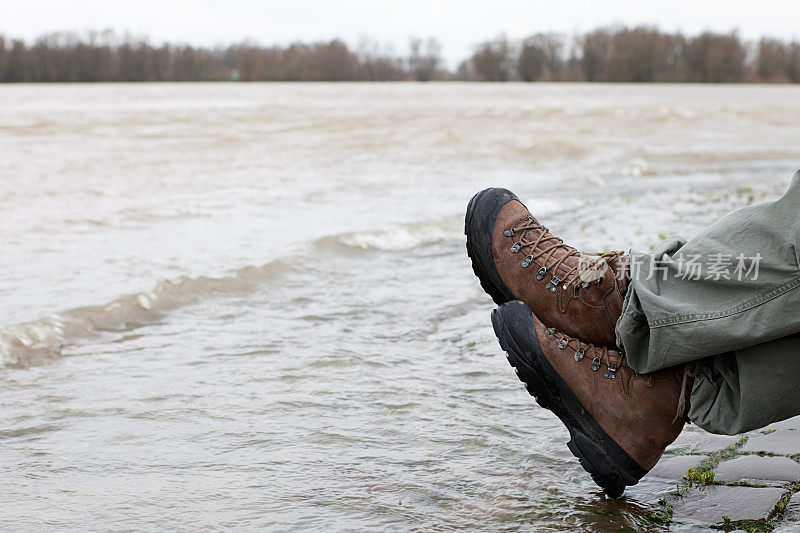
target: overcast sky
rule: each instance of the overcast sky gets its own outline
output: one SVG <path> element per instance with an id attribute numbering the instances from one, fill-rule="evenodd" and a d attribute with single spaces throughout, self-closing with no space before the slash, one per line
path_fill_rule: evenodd
<path id="1" fill-rule="evenodd" d="M 309 41 L 339 37 L 355 45 L 363 35 L 393 46 L 396 52 L 405 53 L 409 36 L 436 36 L 443 45 L 443 55 L 451 66 L 470 53 L 475 43 L 504 32 L 513 39 L 541 31 L 556 31 L 570 33 L 617 22 L 628 24 L 656 24 L 663 29 L 695 33 L 707 29 L 723 31 L 738 29 L 744 38 L 754 38 L 766 34 L 784 38 L 800 38 L 800 0 L 660 0 L 656 1 L 588 0 L 465 0 L 457 1 L 427 0 L 141 0 L 0 0 L 0 34 L 31 39 L 42 33 L 61 30 L 112 29 L 148 36 L 155 44 L 165 41 L 207 45 L 234 42 L 249 38 L 264 44 L 285 43 L 297 40 Z"/>

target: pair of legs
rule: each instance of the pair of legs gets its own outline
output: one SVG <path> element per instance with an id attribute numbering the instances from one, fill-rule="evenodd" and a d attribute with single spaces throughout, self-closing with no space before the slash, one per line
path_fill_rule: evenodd
<path id="1" fill-rule="evenodd" d="M 800 414 L 800 253 L 795 246 L 800 237 L 800 173 L 796 174 L 787 193 L 777 201 L 751 206 L 731 213 L 688 242 L 679 238 L 668 239 L 653 254 L 582 254 L 550 233 L 510 191 L 492 188 L 477 194 L 468 206 L 466 228 L 468 253 L 482 285 L 501 307 L 492 315 L 495 331 L 513 366 L 538 402 L 559 416 L 571 433 L 570 448 L 595 480 L 615 497 L 651 469 L 667 445 L 675 439 L 687 418 L 710 432 L 735 434 Z"/>
<path id="2" fill-rule="evenodd" d="M 642 374 L 685 363 L 697 363 L 697 373 L 692 390 L 688 418 L 698 426 L 713 433 L 734 434 L 758 428 L 800 414 L 800 248 L 800 175 L 798 171 L 785 195 L 776 201 L 746 207 L 728 214 L 689 241 L 676 237 L 666 240 L 648 259 L 637 261 L 636 254 L 631 257 L 631 280 L 621 316 L 616 326 L 617 344 L 626 352 L 629 364 Z M 700 268 L 687 266 L 693 260 Z"/>

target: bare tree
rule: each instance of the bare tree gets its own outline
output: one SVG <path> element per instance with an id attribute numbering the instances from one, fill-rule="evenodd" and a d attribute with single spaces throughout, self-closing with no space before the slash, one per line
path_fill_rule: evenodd
<path id="1" fill-rule="evenodd" d="M 456 70 L 455 74 L 455 78 L 462 81 L 474 81 L 476 77 L 475 73 L 472 67 L 471 57 L 470 59 L 466 59 L 460 62 Z"/>
<path id="2" fill-rule="evenodd" d="M 435 38 L 430 37 L 424 42 L 419 38 L 411 38 L 409 44 L 409 69 L 414 78 L 418 81 L 429 81 L 433 79 L 441 61 L 440 56 L 441 50 L 441 46 Z"/>
<path id="3" fill-rule="evenodd" d="M 401 61 L 395 57 L 390 46 L 383 48 L 376 42 L 366 37 L 362 37 L 357 48 L 357 55 L 361 74 L 358 78 L 370 81 L 391 81 L 404 79 L 405 71 Z"/>
<path id="4" fill-rule="evenodd" d="M 512 70 L 512 64 L 511 47 L 506 36 L 503 35 L 492 41 L 481 43 L 471 58 L 472 67 L 479 80 L 486 81 L 508 81 Z"/>
<path id="5" fill-rule="evenodd" d="M 539 80 L 543 76 L 547 59 L 547 52 L 534 36 L 523 41 L 517 63 L 517 69 L 519 77 L 524 81 L 529 82 Z"/>
<path id="6" fill-rule="evenodd" d="M 334 40 L 325 44 L 317 44 L 312 48 L 310 62 L 311 60 L 312 79 L 323 81 L 344 81 L 354 79 L 358 69 L 358 64 L 357 57 L 350 52 L 346 44 L 340 40 Z"/>
<path id="7" fill-rule="evenodd" d="M 603 77 L 608 80 L 622 80 L 632 82 L 652 82 L 657 80 L 667 67 L 667 58 L 669 45 L 668 36 L 660 32 L 655 28 L 642 26 L 631 29 L 625 28 L 620 29 L 611 36 L 609 56 L 606 63 Z"/>
<path id="8" fill-rule="evenodd" d="M 5 81 L 12 82 L 22 82 L 31 81 L 29 74 L 29 70 L 27 52 L 25 44 L 22 40 L 12 40 L 11 50 L 8 52 Z"/>
<path id="9" fill-rule="evenodd" d="M 761 81 L 780 81 L 786 79 L 785 65 L 786 63 L 786 49 L 784 43 L 776 39 L 764 37 L 758 42 L 757 63 L 757 74 Z"/>
<path id="10" fill-rule="evenodd" d="M 564 36 L 553 33 L 547 34 L 541 34 L 537 37 L 540 42 L 541 47 L 545 50 L 547 60 L 546 67 L 546 73 L 552 81 L 558 78 L 564 66 Z"/>
<path id="11" fill-rule="evenodd" d="M 4 81 L 8 60 L 7 58 L 8 54 L 5 38 L 3 35 L 0 35 L 0 81 Z"/>
<path id="12" fill-rule="evenodd" d="M 697 81 L 717 83 L 728 82 L 739 82 L 743 80 L 745 72 L 745 50 L 736 33 L 720 34 L 706 32 L 689 40 L 686 46 L 686 53 L 688 68 L 687 81 Z"/>
<path id="13" fill-rule="evenodd" d="M 606 70 L 611 47 L 611 37 L 608 30 L 602 29 L 597 29 L 585 35 L 584 35 L 581 41 L 582 49 L 582 63 L 585 80 L 590 82 L 597 81 L 604 81 L 604 74 Z"/>
<path id="14" fill-rule="evenodd" d="M 787 47 L 786 56 L 785 73 L 788 80 L 793 83 L 800 83 L 800 43 L 796 42 L 792 42 Z"/>
<path id="15" fill-rule="evenodd" d="M 561 76 L 561 72 L 564 66 L 564 40 L 562 36 L 552 33 L 547 34 L 539 33 L 525 39 L 520 46 L 520 52 L 517 61 L 517 72 L 520 78 L 525 81 L 534 81 L 540 79 L 556 80 Z"/>

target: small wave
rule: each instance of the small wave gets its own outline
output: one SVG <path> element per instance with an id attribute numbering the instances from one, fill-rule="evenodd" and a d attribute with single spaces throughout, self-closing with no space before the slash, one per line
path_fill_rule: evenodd
<path id="1" fill-rule="evenodd" d="M 687 107 L 662 105 L 657 107 L 652 114 L 654 118 L 661 119 L 668 119 L 672 118 L 683 119 L 693 119 L 697 117 L 697 114 L 691 109 Z"/>
<path id="2" fill-rule="evenodd" d="M 121 296 L 105 304 L 75 308 L 45 316 L 37 320 L 11 326 L 0 330 L 0 365 L 24 367 L 45 363 L 60 356 L 65 345 L 104 333 L 130 331 L 138 327 L 158 321 L 169 311 L 197 303 L 217 295 L 253 291 L 256 287 L 292 270 L 294 264 L 306 264 L 308 257 L 301 252 L 295 256 L 276 260 L 259 267 L 248 266 L 234 270 L 222 277 L 182 277 L 174 281 L 160 281 L 152 290 Z M 463 219 L 461 214 L 430 221 L 398 225 L 388 229 L 360 232 L 351 232 L 322 237 L 311 243 L 310 250 L 321 248 L 344 255 L 362 251 L 401 251 L 441 242 L 455 242 L 463 238 Z"/>
<path id="3" fill-rule="evenodd" d="M 628 176 L 635 177 L 641 177 L 653 174 L 650 165 L 646 159 L 640 158 L 633 158 L 627 162 L 624 168 L 623 173 Z"/>
<path id="4" fill-rule="evenodd" d="M 229 275 L 220 277 L 183 277 L 175 281 L 166 280 L 158 283 L 152 290 L 119 297 L 104 305 L 80 307 L 49 315 L 40 319 L 6 328 L 0 332 L 0 360 L 4 365 L 24 367 L 42 363 L 60 356 L 63 346 L 70 341 L 94 336 L 103 332 L 128 331 L 145 324 L 156 321 L 169 311 L 199 302 L 214 295 L 252 291 L 260 284 L 292 269 L 288 262 L 276 260 L 259 267 L 245 267 L 232 271 Z"/>
<path id="5" fill-rule="evenodd" d="M 581 146 L 570 140 L 562 139 L 549 139 L 547 140 L 539 140 L 517 146 L 518 152 L 524 155 L 532 156 L 536 158 L 556 159 L 580 157 L 590 153 L 590 146 Z"/>
<path id="6" fill-rule="evenodd" d="M 446 241 L 450 241 L 463 238 L 463 232 L 460 228 L 463 224 L 463 219 L 460 215 L 429 222 L 400 225 L 390 229 L 374 231 L 352 232 L 323 237 L 315 241 L 315 246 L 330 247 L 342 247 L 351 249 L 393 251 L 409 250 L 421 246 Z"/>

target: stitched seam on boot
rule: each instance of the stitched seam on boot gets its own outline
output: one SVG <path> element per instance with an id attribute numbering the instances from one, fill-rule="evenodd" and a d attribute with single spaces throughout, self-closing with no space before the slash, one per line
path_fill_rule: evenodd
<path id="1" fill-rule="evenodd" d="M 756 307 L 768 301 L 779 297 L 793 289 L 800 287 L 800 277 L 796 277 L 791 280 L 766 293 L 751 298 L 743 302 L 736 306 L 726 310 L 717 312 L 699 313 L 687 315 L 680 315 L 662 318 L 649 321 L 649 326 L 651 329 L 684 323 L 701 321 L 722 318 L 737 314 Z"/>

